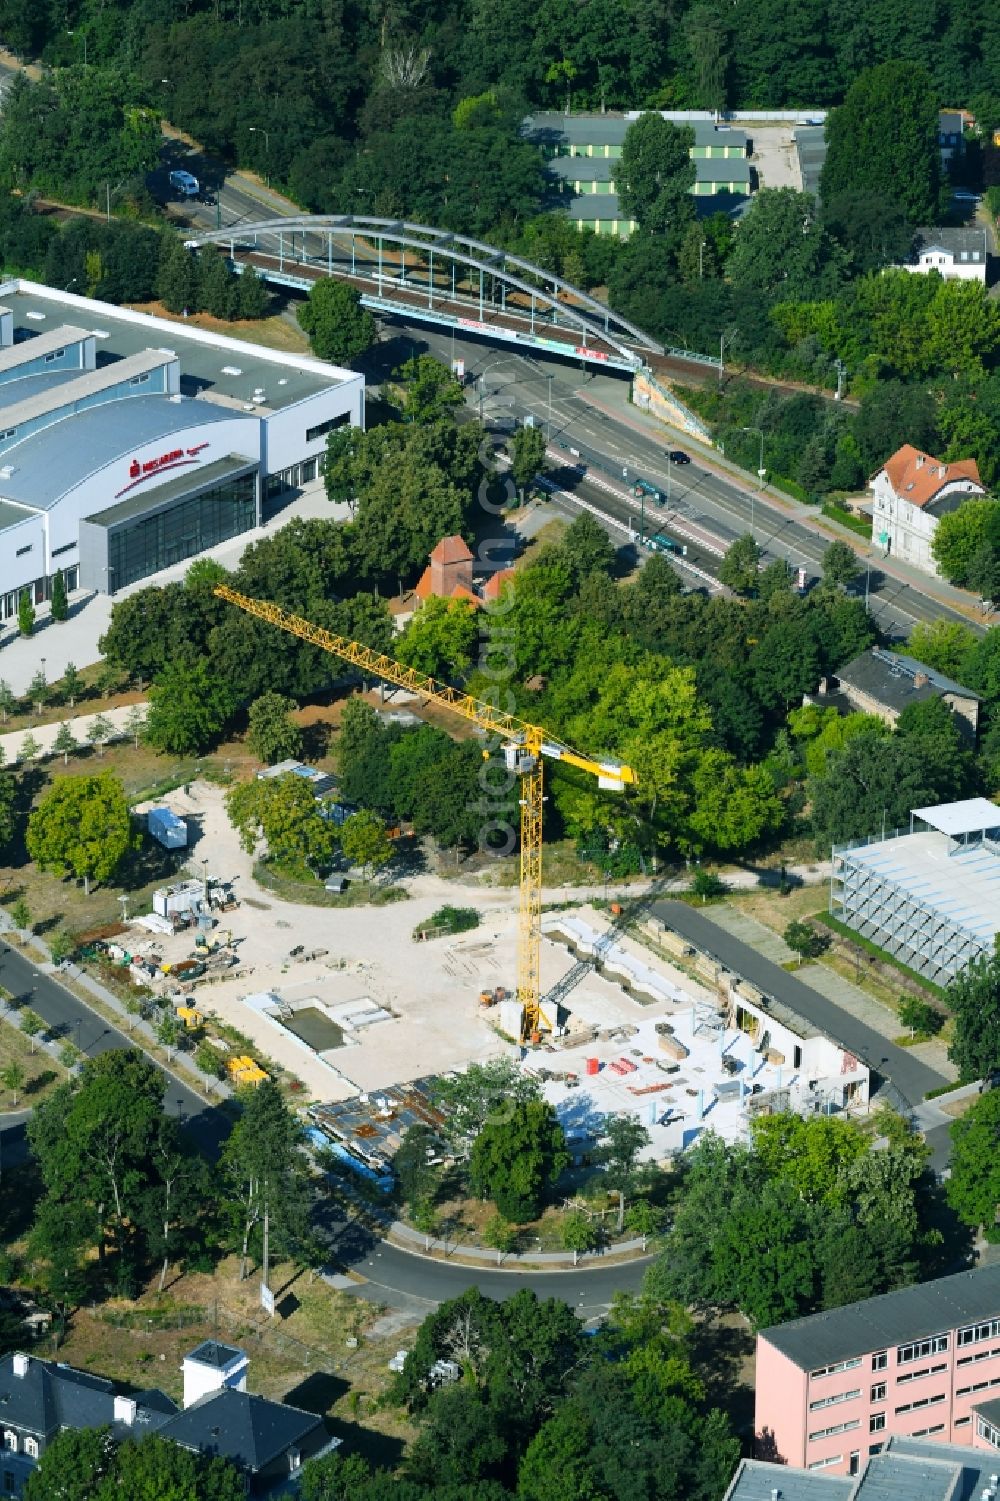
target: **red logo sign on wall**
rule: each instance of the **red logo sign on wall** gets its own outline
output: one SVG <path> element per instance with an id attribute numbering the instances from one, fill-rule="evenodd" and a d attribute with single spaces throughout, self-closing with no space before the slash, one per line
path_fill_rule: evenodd
<path id="1" fill-rule="evenodd" d="M 128 470 L 129 482 L 115 494 L 117 498 L 164 471 L 196 463 L 198 455 L 210 445 L 206 442 L 190 447 L 173 449 L 148 460 L 132 459 Z"/>

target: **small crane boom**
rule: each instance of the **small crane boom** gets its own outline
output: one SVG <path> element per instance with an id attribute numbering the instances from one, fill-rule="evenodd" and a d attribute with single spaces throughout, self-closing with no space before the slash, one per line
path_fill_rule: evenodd
<path id="1" fill-rule="evenodd" d="M 517 995 L 522 1008 L 521 1037 L 526 1041 L 538 1032 L 543 1019 L 540 1007 L 540 965 L 542 877 L 543 757 L 571 765 L 595 777 L 602 788 L 619 791 L 637 782 L 634 770 L 616 761 L 586 758 L 547 734 L 541 727 L 499 710 L 484 701 L 432 678 L 349 638 L 336 635 L 272 603 L 250 597 L 221 584 L 214 589 L 214 594 L 253 616 L 290 633 L 382 679 L 434 702 L 502 739 L 507 767 L 521 779 L 519 925 Z"/>

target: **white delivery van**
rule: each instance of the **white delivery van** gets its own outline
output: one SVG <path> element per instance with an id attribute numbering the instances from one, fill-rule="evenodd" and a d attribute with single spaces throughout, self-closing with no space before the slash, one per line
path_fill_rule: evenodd
<path id="1" fill-rule="evenodd" d="M 169 182 L 171 187 L 184 198 L 198 197 L 200 190 L 200 185 L 198 179 L 187 171 L 181 170 L 176 170 L 169 173 Z"/>

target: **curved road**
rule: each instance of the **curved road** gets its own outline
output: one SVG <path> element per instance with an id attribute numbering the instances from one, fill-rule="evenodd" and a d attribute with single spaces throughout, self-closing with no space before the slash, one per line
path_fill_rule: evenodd
<path id="1" fill-rule="evenodd" d="M 487 1296 L 501 1301 L 524 1287 L 533 1290 L 540 1298 L 559 1297 L 571 1306 L 586 1321 L 606 1312 L 616 1291 L 638 1291 L 653 1257 L 605 1267 L 598 1262 L 568 1270 L 522 1272 L 515 1269 L 494 1271 L 431 1259 L 372 1238 L 367 1243 L 339 1253 L 340 1259 L 365 1281 L 356 1285 L 357 1295 L 395 1307 L 419 1313 L 474 1286 Z"/>

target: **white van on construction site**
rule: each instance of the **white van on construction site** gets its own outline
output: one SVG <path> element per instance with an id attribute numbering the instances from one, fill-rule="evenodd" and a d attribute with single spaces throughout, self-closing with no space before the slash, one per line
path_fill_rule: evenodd
<path id="1" fill-rule="evenodd" d="M 190 173 L 184 170 L 174 170 L 169 173 L 169 182 L 171 187 L 183 197 L 198 197 L 200 190 L 200 185 L 198 179 Z"/>

